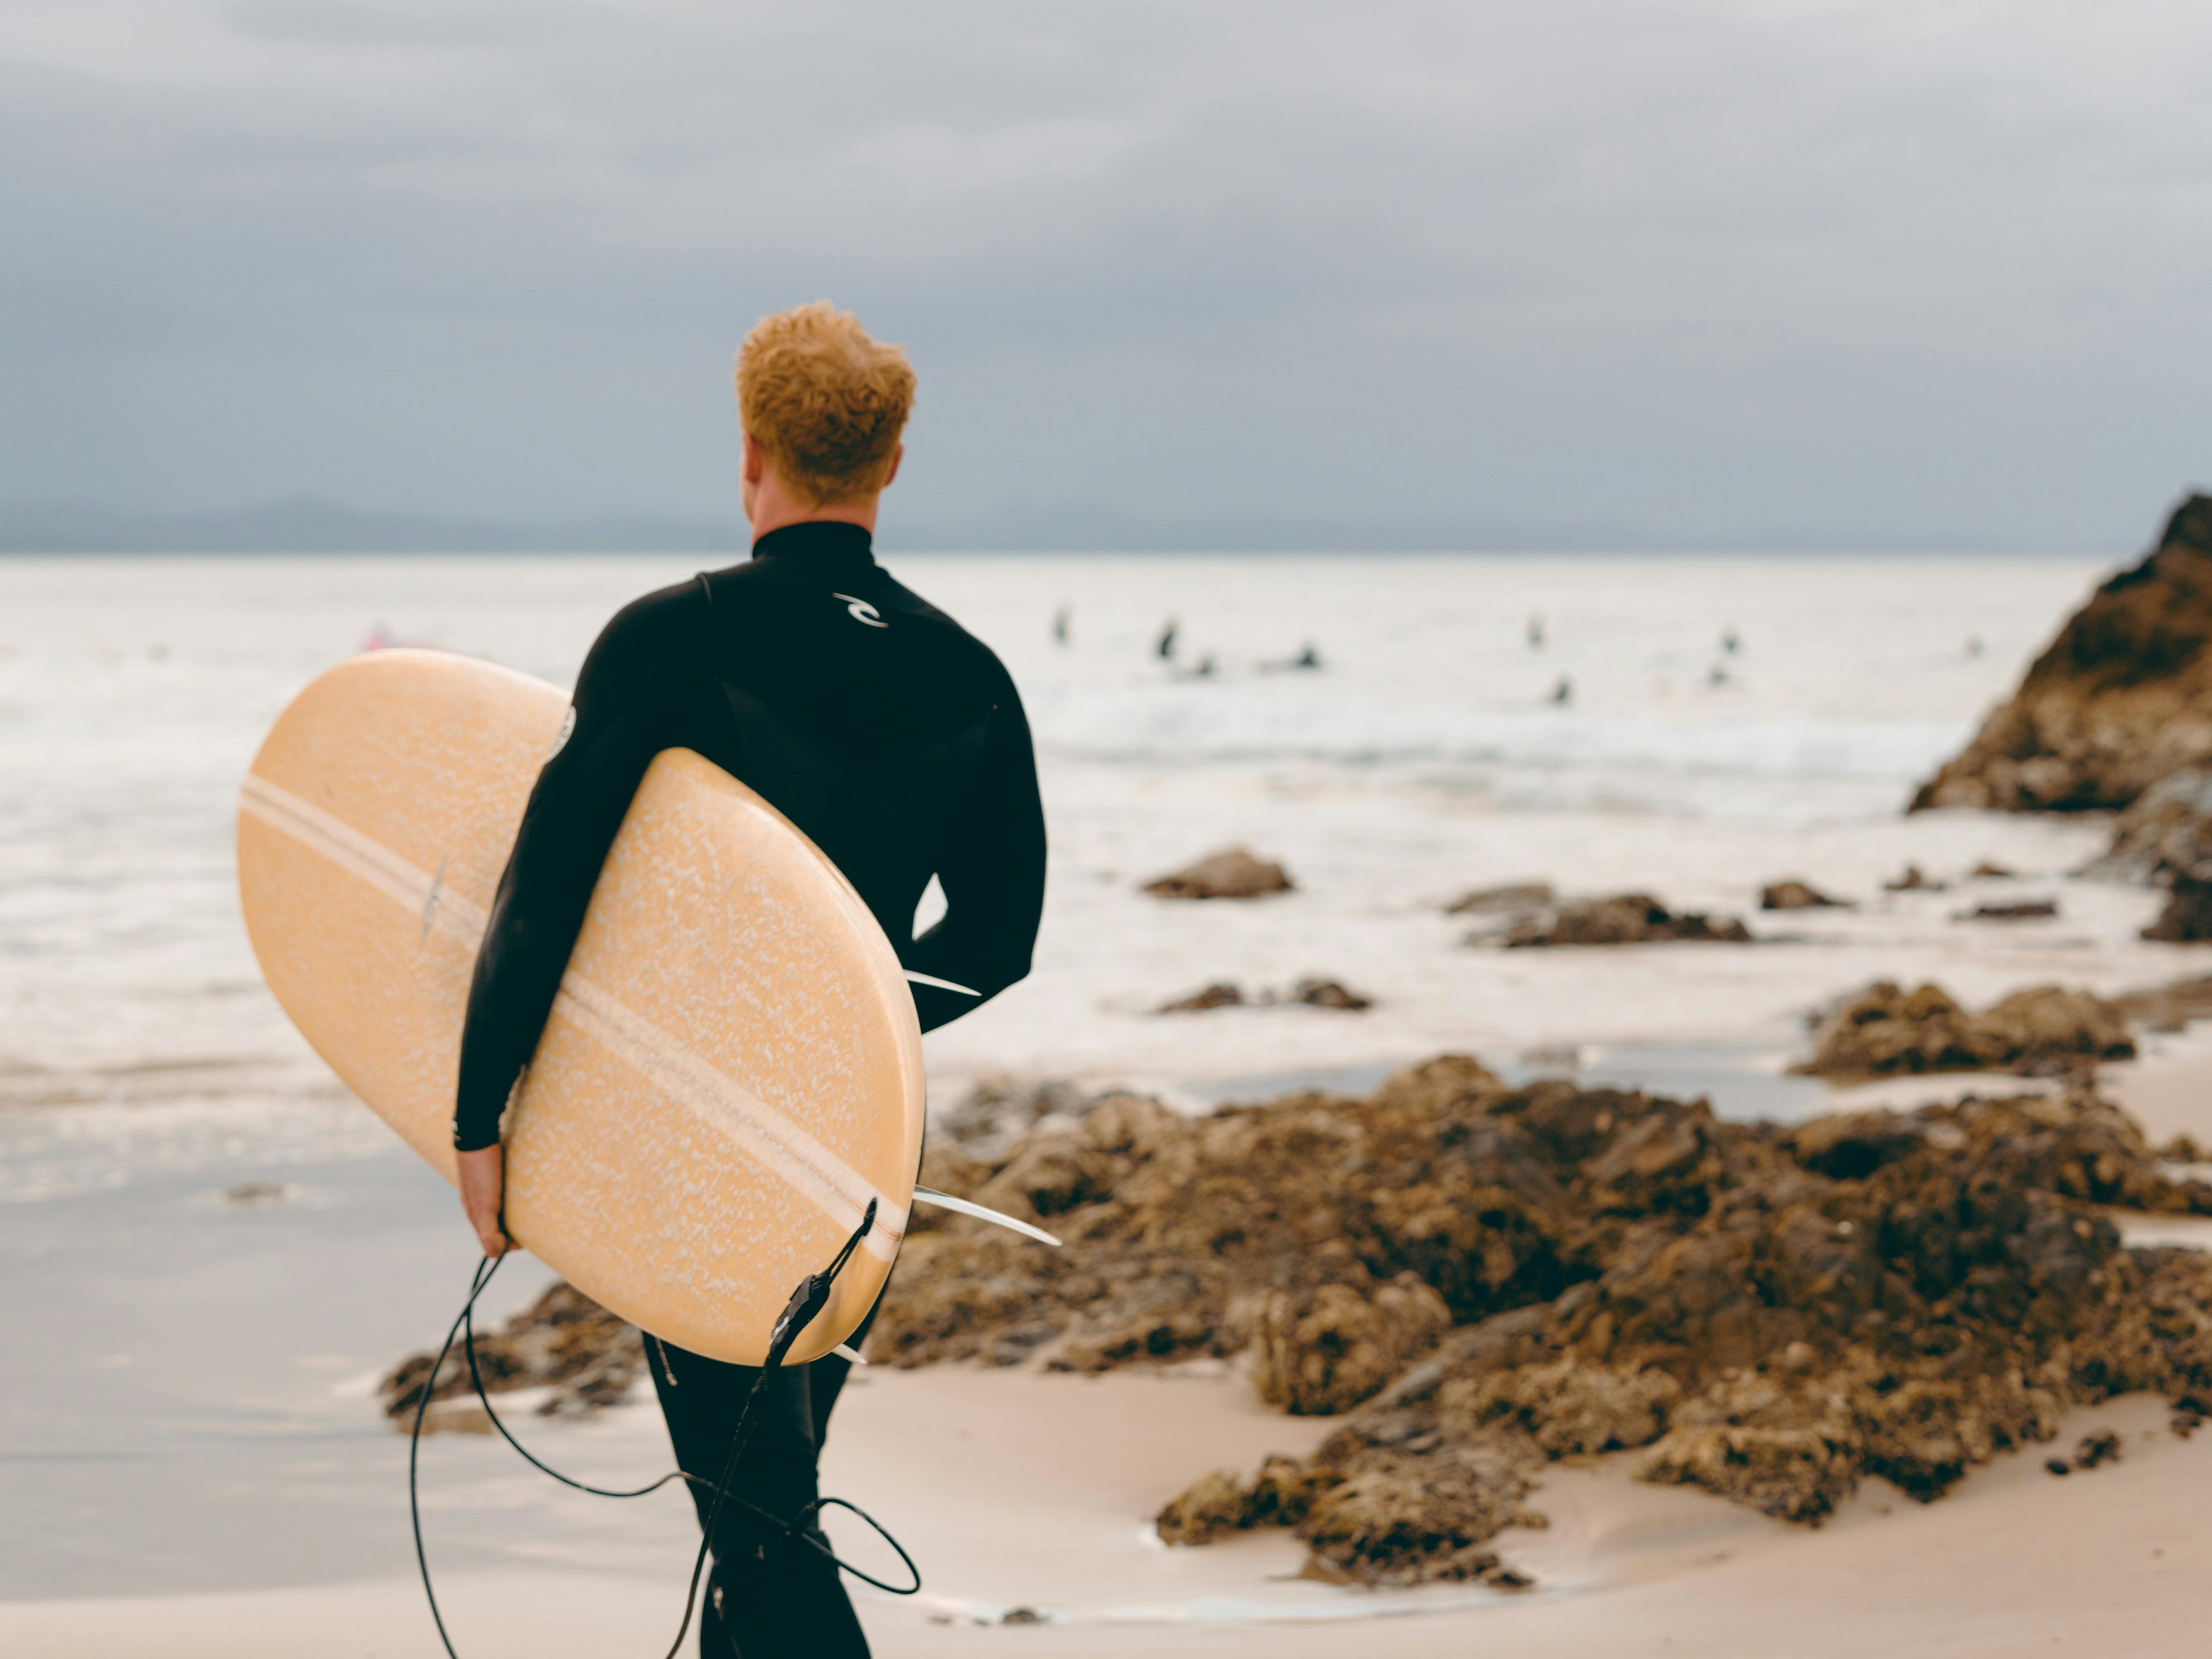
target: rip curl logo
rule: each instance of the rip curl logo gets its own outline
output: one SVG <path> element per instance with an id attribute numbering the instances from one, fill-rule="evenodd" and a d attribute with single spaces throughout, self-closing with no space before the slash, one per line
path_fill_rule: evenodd
<path id="1" fill-rule="evenodd" d="M 834 599 L 846 602 L 848 613 L 855 621 L 873 628 L 888 628 L 888 623 L 881 618 L 875 606 L 868 601 L 840 592 L 831 594 Z"/>

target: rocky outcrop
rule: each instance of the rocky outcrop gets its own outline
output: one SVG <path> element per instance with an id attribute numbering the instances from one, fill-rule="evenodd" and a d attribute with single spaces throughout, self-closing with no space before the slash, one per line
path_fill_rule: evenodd
<path id="1" fill-rule="evenodd" d="M 956 1218 L 913 1238 L 871 1343 L 872 1358 L 904 1365 L 957 1358 L 1091 1370 L 1252 1351 L 1256 1383 L 1284 1407 L 1340 1413 L 1341 1424 L 1311 1456 L 1206 1475 L 1161 1512 L 1162 1536 L 1190 1543 L 1252 1526 L 1289 1526 L 1310 1545 L 1317 1572 L 1372 1583 L 1453 1577 L 1514 1583 L 1492 1545 L 1504 1527 L 1541 1523 L 1529 1503 L 1547 1462 L 1611 1449 L 1638 1452 L 1647 1479 L 1692 1483 L 1782 1517 L 1816 1522 L 1870 1474 L 1929 1499 L 2005 1449 L 2049 1439 L 2064 1410 L 2129 1389 L 2160 1389 L 2177 1402 L 2212 1400 L 2212 1265 L 2191 1251 L 2122 1249 L 2106 1207 L 2212 1214 L 2212 1185 L 2170 1179 L 2124 1114 L 2087 1091 L 1824 1120 L 1788 1129 L 1719 1121 L 1704 1104 L 1549 1081 L 1515 1090 L 1463 1055 L 1401 1073 L 1366 1099 L 1308 1093 L 1188 1120 L 1128 1097 L 934 1181 L 1007 1208 L 1033 1199 L 1066 1243 L 1054 1253 Z"/>
<path id="2" fill-rule="evenodd" d="M 1815 1054 L 1793 1070 L 1804 1073 L 1846 1079 L 1952 1071 L 2002 1070 L 2026 1075 L 2062 1074 L 2094 1069 L 2100 1061 L 2132 1058 L 2136 1049 L 2120 1010 L 2084 993 L 2044 986 L 2013 994 L 1979 1014 L 1969 1013 L 1932 983 L 1908 994 L 1892 982 L 1873 985 L 1830 1013 L 1815 1034 Z"/>
<path id="3" fill-rule="evenodd" d="M 1565 904 L 1547 912 L 1522 917 L 1498 933 L 1470 933 L 1468 943 L 1499 945 L 1506 948 L 1622 945 L 1676 941 L 1751 943 L 1753 938 L 1739 919 L 1699 914 L 1675 914 L 1649 895 L 1632 894 Z"/>
<path id="4" fill-rule="evenodd" d="M 2126 808 L 2159 780 L 2212 759 L 2212 497 L 2192 495 L 2174 511 L 2153 554 L 2102 585 L 2031 667 L 2014 696 L 1991 714 L 1971 744 L 1917 793 L 1911 809 L 1959 806 L 2014 811 Z"/>
<path id="5" fill-rule="evenodd" d="M 1294 890 L 1294 885 L 1282 864 L 1257 859 L 1247 848 L 1233 847 L 1212 854 L 1185 869 L 1146 883 L 1142 890 L 1159 896 L 1182 899 L 1248 899 Z"/>
<path id="6" fill-rule="evenodd" d="M 1929 1501 L 2002 1452 L 2051 1441 L 2065 1411 L 2130 1391 L 2164 1393 L 2179 1433 L 2212 1415 L 2212 1258 L 2188 1249 L 2123 1248 L 2109 1209 L 2212 1215 L 2212 1184 L 2171 1177 L 2124 1113 L 2087 1091 L 1822 1119 L 1789 1128 L 1718 1121 L 1705 1104 L 1553 1081 L 1511 1089 L 1469 1057 L 1451 1055 L 1398 1074 L 1366 1098 L 1308 1093 L 1193 1119 L 1127 1093 L 1053 1106 L 1028 1133 L 987 1155 L 933 1145 L 924 1180 L 1013 1213 L 1052 1218 L 1057 1252 L 943 1212 L 920 1212 L 869 1348 L 879 1363 L 1036 1361 L 1081 1371 L 1252 1350 L 1256 1385 L 1284 1408 L 1337 1414 L 1334 1430 L 1310 1455 L 1204 1475 L 1160 1513 L 1162 1536 L 1192 1544 L 1254 1526 L 1285 1526 L 1307 1542 L 1316 1575 L 1370 1583 L 1449 1578 L 1526 1584 L 1493 1546 L 1504 1528 L 1540 1525 L 1539 1482 L 1554 1460 L 1625 1452 L 1646 1480 L 1692 1485 L 1784 1519 L 1817 1523 L 1870 1475 Z M 635 1332 L 563 1286 L 478 1350 L 503 1387 L 639 1363 Z M 386 1401 L 404 1413 L 428 1378 L 425 1356 L 386 1379 Z"/>

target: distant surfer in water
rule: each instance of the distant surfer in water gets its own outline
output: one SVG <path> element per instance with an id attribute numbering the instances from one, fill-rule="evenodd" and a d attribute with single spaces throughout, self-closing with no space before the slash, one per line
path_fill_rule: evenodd
<path id="1" fill-rule="evenodd" d="M 744 449 L 742 501 L 754 535 L 750 560 L 640 598 L 610 621 L 581 667 L 567 726 L 532 790 L 474 969 L 453 1121 L 464 1207 L 488 1255 L 504 1252 L 502 1116 L 539 1038 L 607 851 L 648 763 L 663 749 L 691 748 L 750 786 L 805 831 L 852 881 L 909 969 L 941 983 L 912 986 L 925 1031 L 961 1015 L 1026 975 L 1042 908 L 1046 845 L 1030 737 L 1014 685 L 993 652 L 877 565 L 872 547 L 880 494 L 897 473 L 915 379 L 902 350 L 872 341 L 854 319 L 822 301 L 765 319 L 744 339 L 736 372 Z M 835 1565 L 785 1529 L 732 1504 L 718 1523 L 699 1651 L 711 1659 L 866 1656 L 866 1644 Z M 834 1355 L 775 1375 L 732 1494 L 781 1518 L 812 1517 L 819 1448 L 850 1363 Z M 647 1339 L 654 1384 L 703 1524 L 755 1371 Z M 942 920 L 916 939 L 915 909 L 933 875 L 948 904 Z"/>

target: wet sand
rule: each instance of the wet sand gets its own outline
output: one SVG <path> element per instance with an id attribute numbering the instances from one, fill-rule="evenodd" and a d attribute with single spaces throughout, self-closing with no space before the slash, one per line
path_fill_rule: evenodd
<path id="1" fill-rule="evenodd" d="M 1255 1418 L 1236 1380 L 1077 1379 L 949 1372 L 883 1379 L 853 1405 L 831 1457 L 836 1484 L 875 1505 L 927 1562 L 928 1597 L 903 1604 L 863 1591 L 861 1610 L 878 1654 L 1192 1655 L 1237 1652 L 1324 1656 L 1379 1640 L 1406 1659 L 1489 1650 L 1525 1655 L 1979 1655 L 2059 1650 L 2152 1656 L 2202 1652 L 2212 1531 L 2212 1434 L 2182 1442 L 2166 1431 L 2161 1401 L 2131 1397 L 2076 1415 L 2068 1434 L 2116 1426 L 2127 1441 L 2119 1463 L 2057 1480 L 2032 1455 L 2008 1459 L 1924 1509 L 1873 1482 L 1820 1532 L 1792 1528 L 1695 1492 L 1636 1486 L 1620 1461 L 1555 1474 L 1540 1496 L 1553 1528 L 1501 1540 L 1542 1583 L 1522 1595 L 1445 1588 L 1387 1595 L 1280 1580 L 1299 1553 L 1283 1537 L 1171 1553 L 1140 1542 L 1135 1514 L 1186 1472 L 1194 1450 L 1237 1461 L 1312 1428 Z M 33 1659 L 161 1653 L 168 1659 L 397 1656 L 435 1650 L 416 1585 L 387 1581 L 249 1593 L 17 1603 L 0 1607 L 0 1649 Z M 442 1583 L 455 1641 L 465 1654 L 530 1653 L 540 1659 L 652 1651 L 672 1633 L 682 1593 L 672 1555 L 666 1571 L 611 1575 L 550 1560 L 537 1570 L 455 1573 Z M 1012 1605 L 1036 1607 L 1047 1623 L 980 1626 Z"/>

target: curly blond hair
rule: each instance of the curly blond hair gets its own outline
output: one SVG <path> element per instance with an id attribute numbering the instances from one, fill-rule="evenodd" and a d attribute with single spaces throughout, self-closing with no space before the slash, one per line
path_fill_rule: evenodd
<path id="1" fill-rule="evenodd" d="M 745 336 L 737 359 L 736 382 L 742 426 L 764 449 L 769 464 L 788 484 L 823 507 L 874 495 L 887 483 L 915 388 L 915 375 L 902 348 L 873 341 L 854 318 L 824 300 L 766 317 Z"/>

